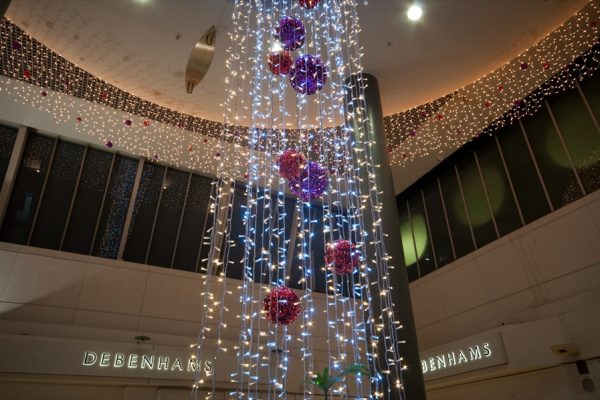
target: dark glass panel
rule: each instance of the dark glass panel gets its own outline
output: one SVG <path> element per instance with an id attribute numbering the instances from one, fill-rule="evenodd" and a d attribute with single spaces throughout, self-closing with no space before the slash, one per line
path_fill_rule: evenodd
<path id="1" fill-rule="evenodd" d="M 437 181 L 432 182 L 423 188 L 423 192 L 431 229 L 431 236 L 437 260 L 437 268 L 447 264 L 454 260 L 452 248 L 440 195 Z"/>
<path id="2" fill-rule="evenodd" d="M 96 234 L 96 237 L 92 254 L 100 257 L 116 259 L 119 247 L 136 174 L 138 164 L 138 160 L 133 159 L 121 156 L 116 156 L 111 175 L 110 181 L 106 195 L 101 216 Z"/>
<path id="3" fill-rule="evenodd" d="M 157 216 L 150 250 L 148 260 L 149 264 L 166 267 L 170 267 L 175 245 L 189 178 L 189 173 L 168 169 L 162 189 L 162 194 Z"/>
<path id="4" fill-rule="evenodd" d="M 543 107 L 538 113 L 533 116 L 523 120 L 523 124 L 543 180 L 551 200 L 555 208 L 559 208 L 576 199 L 582 196 L 581 191 L 568 158 L 563 147 L 550 116 L 547 108 Z"/>
<path id="5" fill-rule="evenodd" d="M 430 273 L 436 269 L 433 253 L 430 240 L 430 236 L 427 224 L 427 218 L 422 200 L 421 193 L 417 191 L 408 201 L 414 242 L 416 249 L 416 253 L 418 260 L 420 275 L 421 277 Z"/>
<path id="6" fill-rule="evenodd" d="M 454 168 L 450 168 L 439 176 L 443 199 L 445 205 L 457 259 L 475 250 L 466 213 L 464 204 L 460 190 L 459 183 Z"/>
<path id="7" fill-rule="evenodd" d="M 209 213 L 210 201 L 213 180 L 199 175 L 192 175 L 180 230 L 180 234 L 173 265 L 174 268 L 190 271 L 196 271 L 196 264 L 198 260 L 198 253 L 204 236 L 207 235 L 206 230 L 207 220 L 213 216 Z"/>
<path id="8" fill-rule="evenodd" d="M 221 256 L 223 260 L 227 259 L 226 272 L 226 276 L 235 279 L 242 279 L 244 273 L 243 269 L 244 253 L 245 252 L 244 243 L 246 232 L 246 228 L 245 217 L 247 197 L 245 192 L 245 188 L 241 186 L 236 186 L 234 190 L 234 198 L 229 222 L 230 228 L 228 241 L 228 245 L 223 244 L 224 252 Z M 223 240 L 227 240 L 226 234 Z"/>
<path id="9" fill-rule="evenodd" d="M 13 149 L 16 139 L 18 133 L 18 129 L 6 126 L 0 125 L 0 182 L 3 182 Z"/>
<path id="10" fill-rule="evenodd" d="M 31 133 L 28 137 L 5 216 L 0 236 L 0 240 L 13 243 L 26 244 L 36 209 L 42 193 L 42 189 L 49 166 L 55 140 L 46 136 Z"/>
<path id="11" fill-rule="evenodd" d="M 529 223 L 550 212 L 550 209 L 541 184 L 520 127 L 517 122 L 499 132 L 498 137 L 507 167 L 525 222 Z"/>
<path id="12" fill-rule="evenodd" d="M 85 150 L 84 146 L 62 141 L 59 141 L 56 146 L 54 157 L 45 188 L 43 197 L 33 231 L 30 244 L 34 246 L 55 249 L 59 249 L 74 191 L 75 191 L 78 177 Z"/>
<path id="13" fill-rule="evenodd" d="M 149 162 L 145 162 L 134 206 L 129 230 L 123 258 L 128 261 L 141 263 L 145 263 L 147 251 L 152 229 L 154 222 L 156 209 L 162 188 L 162 184 L 165 171 L 165 167 Z"/>
<path id="14" fill-rule="evenodd" d="M 325 249 L 323 227 L 323 206 L 314 204 L 303 204 L 304 214 L 299 217 L 304 219 L 304 230 L 306 234 L 311 233 L 310 239 L 305 241 L 308 246 L 305 251 L 310 254 L 310 259 L 306 259 L 313 262 L 313 266 L 307 265 L 311 268 L 307 278 L 312 278 L 312 287 L 314 291 L 321 293 L 326 293 L 327 284 L 326 269 L 324 259 L 325 253 Z"/>
<path id="15" fill-rule="evenodd" d="M 586 191 L 591 192 L 600 188 L 600 134 L 578 91 L 571 90 L 561 94 L 550 97 L 549 104 L 568 150 Z M 573 179 L 570 186 L 578 188 L 578 183 Z M 566 203 L 576 199 L 565 198 Z M 571 189 L 568 193 L 578 193 Z"/>
<path id="16" fill-rule="evenodd" d="M 502 161 L 498 148 L 496 144 L 495 140 L 489 140 L 477 150 L 477 155 L 481 171 L 489 198 L 490 203 L 500 235 L 504 235 L 509 233 L 522 226 L 518 211 Z"/>
<path id="17" fill-rule="evenodd" d="M 68 225 L 62 250 L 72 252 L 83 254 L 89 254 L 106 186 L 110 171 L 113 158 L 113 154 L 105 151 L 90 148 L 87 152 L 81 174 L 73 207 Z"/>
<path id="18" fill-rule="evenodd" d="M 405 264 L 409 281 L 411 282 L 419 278 L 419 273 L 417 265 L 417 256 L 415 250 L 415 245 L 414 241 L 407 207 L 405 201 L 401 201 L 398 206 L 400 226 L 399 227 Z"/>
<path id="19" fill-rule="evenodd" d="M 593 77 L 584 81 L 579 83 L 583 93 L 595 117 L 596 121 L 600 123 L 600 74 L 596 73 Z"/>
<path id="20" fill-rule="evenodd" d="M 497 236 L 481 179 L 473 152 L 462 158 L 457 164 L 461 184 L 467 208 L 470 223 L 472 227 L 476 243 L 478 248 L 483 246 L 498 238 Z"/>

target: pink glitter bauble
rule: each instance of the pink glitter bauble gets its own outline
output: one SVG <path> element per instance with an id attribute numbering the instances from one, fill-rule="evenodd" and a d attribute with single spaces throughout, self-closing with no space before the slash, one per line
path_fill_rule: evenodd
<path id="1" fill-rule="evenodd" d="M 280 156 L 277 163 L 279 167 L 279 173 L 283 178 L 291 180 L 297 178 L 301 175 L 305 165 L 306 161 L 304 155 L 294 150 L 285 150 Z"/>
<path id="2" fill-rule="evenodd" d="M 325 255 L 325 262 L 330 269 L 338 275 L 342 275 L 350 273 L 360 265 L 360 254 L 356 249 L 356 245 L 346 240 L 341 239 L 329 244 L 328 243 Z"/>
<path id="3" fill-rule="evenodd" d="M 287 75 L 294 61 L 292 57 L 288 51 L 282 51 L 269 54 L 268 59 L 268 65 L 270 70 L 273 74 L 280 75 Z"/>
<path id="4" fill-rule="evenodd" d="M 305 8 L 310 9 L 311 9 L 315 7 L 319 4 L 320 0 L 297 0 L 299 4 L 300 5 Z"/>
<path id="5" fill-rule="evenodd" d="M 289 180 L 290 191 L 304 201 L 308 201 L 312 199 L 317 199 L 324 193 L 328 185 L 328 175 L 327 170 L 322 167 L 317 163 L 310 160 L 300 175 L 296 178 Z"/>
<path id="6" fill-rule="evenodd" d="M 278 287 L 271 290 L 263 300 L 263 309 L 265 312 L 266 318 L 275 324 L 288 325 L 294 322 L 299 315 L 302 309 L 299 298 L 295 292 L 291 289 L 286 287 Z"/>

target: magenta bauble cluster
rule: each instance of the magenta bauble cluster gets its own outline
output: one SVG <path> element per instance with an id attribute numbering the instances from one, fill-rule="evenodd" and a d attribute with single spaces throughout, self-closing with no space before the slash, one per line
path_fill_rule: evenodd
<path id="1" fill-rule="evenodd" d="M 290 190 L 297 196 L 304 201 L 320 198 L 327 188 L 328 184 L 328 174 L 326 169 L 316 162 L 309 161 L 299 176 L 289 180 Z"/>
<path id="2" fill-rule="evenodd" d="M 325 256 L 325 262 L 330 269 L 335 273 L 339 275 L 344 275 L 352 272 L 360 265 L 360 252 L 356 249 L 356 245 L 347 240 L 341 239 L 327 245 Z"/>
<path id="3" fill-rule="evenodd" d="M 298 0 L 298 3 L 303 7 L 307 9 L 311 9 L 315 7 L 319 4 L 320 0 Z"/>
<path id="4" fill-rule="evenodd" d="M 297 295 L 292 289 L 285 287 L 278 287 L 271 290 L 263 300 L 263 311 L 265 311 L 266 316 L 273 324 L 288 325 L 294 322 L 299 315 L 302 309 L 298 295 Z"/>
<path id="5" fill-rule="evenodd" d="M 283 152 L 278 159 L 279 174 L 284 178 L 289 180 L 297 178 L 300 176 L 303 170 L 306 163 L 306 159 L 304 155 L 300 153 L 295 150 L 290 149 Z"/>

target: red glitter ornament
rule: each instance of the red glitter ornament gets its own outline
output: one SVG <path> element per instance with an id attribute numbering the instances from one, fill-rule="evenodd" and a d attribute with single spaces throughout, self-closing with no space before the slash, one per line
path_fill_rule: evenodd
<path id="1" fill-rule="evenodd" d="M 124 124 L 127 126 L 132 126 L 132 120 L 128 119 L 124 121 Z"/>
<path id="2" fill-rule="evenodd" d="M 492 105 L 492 103 L 488 101 L 487 100 L 484 104 L 485 107 L 488 108 Z"/>
<path id="3" fill-rule="evenodd" d="M 503 85 L 499 85 L 498 87 L 498 91 L 502 92 L 504 90 L 504 86 Z"/>
<path id="4" fill-rule="evenodd" d="M 46 91 L 42 91 L 41 94 L 42 97 L 46 97 L 47 96 L 47 92 Z"/>
<path id="5" fill-rule="evenodd" d="M 26 69 L 23 72 L 23 76 L 25 79 L 29 79 L 31 76 L 32 75 L 30 70 Z"/>
<path id="6" fill-rule="evenodd" d="M 105 143 L 108 148 L 112 148 L 113 146 L 113 142 L 111 140 L 107 140 L 106 143 Z"/>
<path id="7" fill-rule="evenodd" d="M 193 148 L 191 144 L 188 146 L 188 151 L 191 152 L 193 151 Z"/>
<path id="8" fill-rule="evenodd" d="M 543 64 L 543 68 L 544 70 L 549 68 L 550 64 L 547 62 L 546 62 Z"/>
<path id="9" fill-rule="evenodd" d="M 438 114 L 436 117 L 438 121 L 439 120 L 443 119 L 443 115 L 442 114 Z"/>
<path id="10" fill-rule="evenodd" d="M 279 167 L 279 173 L 283 178 L 288 179 L 293 179 L 298 178 L 301 174 L 304 168 L 306 161 L 306 159 L 304 155 L 294 150 L 285 150 L 280 156 L 277 163 Z"/>
<path id="11" fill-rule="evenodd" d="M 148 126 L 150 125 L 150 121 L 148 120 L 144 120 L 143 123 L 144 126 Z"/>
<path id="12" fill-rule="evenodd" d="M 76 122 L 79 123 L 83 120 L 82 119 L 81 117 L 76 117 Z"/>
<path id="13" fill-rule="evenodd" d="M 320 0 L 297 0 L 299 4 L 300 5 L 305 8 L 310 9 L 311 9 L 315 7 L 319 4 Z"/>
<path id="14" fill-rule="evenodd" d="M 360 265 L 360 254 L 356 249 L 356 245 L 348 241 L 349 240 L 338 240 L 333 243 L 328 244 L 325 255 L 325 262 L 330 269 L 338 275 L 342 275 L 350 273 Z"/>
<path id="15" fill-rule="evenodd" d="M 528 67 L 528 63 L 523 62 L 523 63 L 520 64 L 520 66 L 522 70 L 526 70 Z"/>
<path id="16" fill-rule="evenodd" d="M 299 298 L 295 292 L 289 288 L 285 287 L 278 287 L 271 290 L 263 300 L 263 310 L 267 319 L 268 319 L 275 324 L 288 325 L 294 322 L 299 315 L 302 309 Z"/>
<path id="17" fill-rule="evenodd" d="M 203 143 L 208 143 L 208 139 L 204 138 L 203 141 Z"/>
<path id="18" fill-rule="evenodd" d="M 294 61 L 289 51 L 282 51 L 269 54 L 268 59 L 268 65 L 271 72 L 276 75 L 287 75 Z"/>

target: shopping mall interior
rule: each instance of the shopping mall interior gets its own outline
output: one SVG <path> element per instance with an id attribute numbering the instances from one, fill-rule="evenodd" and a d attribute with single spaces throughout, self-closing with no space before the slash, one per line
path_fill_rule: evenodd
<path id="1" fill-rule="evenodd" d="M 0 0 L 0 400 L 363 399 L 375 400 L 600 399 L 600 27 L 600 0 Z"/>

